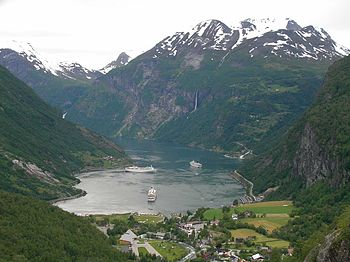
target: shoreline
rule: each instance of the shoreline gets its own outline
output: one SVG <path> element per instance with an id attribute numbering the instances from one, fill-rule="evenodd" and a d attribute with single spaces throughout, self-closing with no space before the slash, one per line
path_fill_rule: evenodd
<path id="1" fill-rule="evenodd" d="M 83 190 L 81 190 L 83 191 L 75 195 L 64 197 L 59 198 L 55 199 L 49 201 L 50 204 L 56 204 L 56 203 L 68 200 L 76 199 L 84 196 L 87 195 L 87 192 Z M 79 184 L 78 182 L 77 184 Z"/>
<path id="2" fill-rule="evenodd" d="M 244 187 L 246 191 L 246 195 L 250 197 L 255 201 L 256 201 L 256 198 L 254 194 L 253 193 L 253 189 L 254 185 L 251 181 L 247 180 L 247 179 L 237 172 L 237 170 L 234 170 L 234 171 L 230 173 L 230 176 L 237 181 Z"/>
<path id="3" fill-rule="evenodd" d="M 154 215 L 159 214 L 159 213 L 164 216 L 168 216 L 174 213 L 169 213 L 170 214 L 159 212 L 155 212 L 152 210 L 147 211 L 145 210 L 122 210 L 118 211 L 114 211 L 100 212 L 97 213 L 93 212 L 84 213 L 86 212 L 78 213 L 80 212 L 70 212 L 78 216 L 101 215 L 121 215 L 130 213 Z M 237 170 L 231 171 L 228 170 L 228 175 L 235 179 L 245 190 L 247 195 L 252 197 L 255 202 L 255 197 L 252 192 L 253 184 L 248 180 L 238 173 Z M 124 169 L 118 168 L 105 168 L 107 169 L 99 168 L 94 169 L 82 170 L 83 172 L 72 174 L 76 179 L 76 183 L 74 183 L 73 187 L 77 185 L 81 182 L 80 178 L 95 172 L 103 171 L 124 172 Z M 82 191 L 74 195 L 63 197 L 58 198 L 48 201 L 52 205 L 58 206 L 58 203 L 76 199 L 86 196 L 89 193 L 83 190 Z M 175 212 L 176 213 L 186 213 L 185 209 L 183 211 Z M 191 210 L 191 211 L 195 212 L 198 208 Z"/>
<path id="4" fill-rule="evenodd" d="M 104 171 L 109 171 L 114 170 L 114 172 L 124 172 L 124 169 L 118 168 L 91 168 L 86 169 L 83 169 L 79 171 L 81 172 L 73 173 L 72 175 L 77 181 L 71 186 L 74 187 L 80 183 L 81 183 L 81 180 L 78 178 L 82 175 L 95 172 Z M 57 198 L 52 200 L 47 201 L 51 204 L 54 204 L 58 202 L 75 199 L 85 196 L 87 193 L 86 191 L 82 190 L 83 191 L 75 195 Z"/>

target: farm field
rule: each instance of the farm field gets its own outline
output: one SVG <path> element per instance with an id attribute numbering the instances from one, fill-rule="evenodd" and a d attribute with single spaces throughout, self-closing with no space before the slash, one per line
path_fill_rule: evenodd
<path id="1" fill-rule="evenodd" d="M 110 222 L 114 220 L 124 220 L 126 221 L 132 214 L 136 221 L 137 221 L 141 223 L 151 223 L 153 224 L 161 222 L 164 220 L 164 216 L 159 214 L 135 214 L 127 213 L 125 214 L 120 214 L 100 215 L 93 215 L 94 219 L 95 217 L 96 222 L 101 221 L 105 219 L 108 219 Z"/>
<path id="2" fill-rule="evenodd" d="M 292 211 L 294 207 L 291 201 L 271 201 L 267 202 L 261 202 L 249 204 L 242 205 L 235 208 L 233 209 L 237 209 L 240 213 L 241 212 L 248 210 L 252 211 L 257 214 L 290 214 Z"/>
<path id="3" fill-rule="evenodd" d="M 147 241 L 168 261 L 177 261 L 188 254 L 186 248 L 179 244 L 174 242 L 157 240 L 149 240 L 151 241 Z"/>
<path id="4" fill-rule="evenodd" d="M 280 218 L 285 217 L 289 217 L 289 214 L 293 211 L 294 207 L 291 201 L 269 201 L 267 202 L 261 202 L 249 204 L 239 205 L 240 206 L 230 208 L 229 215 L 232 215 L 235 211 L 241 212 L 249 210 L 259 215 L 266 214 L 266 217 L 271 217 L 275 216 Z M 209 220 L 222 219 L 223 217 L 223 213 L 222 208 L 211 208 L 204 212 L 203 216 L 205 220 Z"/>
<path id="5" fill-rule="evenodd" d="M 258 233 L 253 230 L 249 229 L 243 229 L 245 228 L 241 229 L 233 230 L 231 232 L 231 236 L 235 238 L 241 238 L 256 237 L 254 238 L 256 239 L 252 240 L 255 244 L 259 244 L 264 246 L 268 246 L 272 248 L 288 248 L 289 244 L 289 242 L 287 241 L 281 240 L 274 238 L 270 238 L 268 237 Z"/>
<path id="6" fill-rule="evenodd" d="M 287 224 L 290 219 L 288 216 L 283 216 L 279 217 L 268 217 L 260 218 L 262 217 L 254 218 L 245 218 L 240 220 L 241 222 L 253 225 L 256 227 L 258 227 L 260 226 L 264 228 L 270 233 L 272 233 L 272 231 L 281 227 Z"/>
<path id="7" fill-rule="evenodd" d="M 149 254 L 146 248 L 144 247 L 138 247 L 138 251 L 140 256 L 143 256 Z"/>

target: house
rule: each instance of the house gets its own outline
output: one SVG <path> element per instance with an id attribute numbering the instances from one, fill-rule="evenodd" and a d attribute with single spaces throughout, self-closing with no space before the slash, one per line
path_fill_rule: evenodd
<path id="1" fill-rule="evenodd" d="M 267 246 L 263 246 L 259 248 L 260 250 L 269 252 L 270 250 L 271 252 L 271 248 Z"/>
<path id="2" fill-rule="evenodd" d="M 119 243 L 123 245 L 131 245 L 135 242 L 134 241 L 138 239 L 137 235 L 131 230 L 130 229 L 122 235 L 119 240 Z"/>
<path id="3" fill-rule="evenodd" d="M 179 228 L 188 234 L 188 236 L 192 234 L 194 232 L 196 234 L 200 232 L 204 227 L 205 226 L 204 222 L 200 221 L 190 221 L 192 222 L 183 223 L 179 225 Z"/>
<path id="4" fill-rule="evenodd" d="M 197 232 L 202 231 L 200 230 L 204 229 L 204 225 L 205 226 L 203 222 L 199 221 L 195 221 L 191 222 L 192 224 L 192 228 Z"/>
<path id="5" fill-rule="evenodd" d="M 245 242 L 246 241 L 253 241 L 257 238 L 254 236 L 248 236 L 244 237 L 233 237 L 234 242 L 237 244 L 241 244 Z"/>
<path id="6" fill-rule="evenodd" d="M 210 222 L 210 225 L 213 226 L 213 225 L 218 226 L 220 222 L 220 220 L 214 220 Z"/>
<path id="7" fill-rule="evenodd" d="M 252 256 L 252 261 L 263 261 L 264 259 L 264 257 L 258 253 Z"/>
<path id="8" fill-rule="evenodd" d="M 158 231 L 155 235 L 156 238 L 159 239 L 163 240 L 165 236 L 165 233 L 159 232 Z"/>

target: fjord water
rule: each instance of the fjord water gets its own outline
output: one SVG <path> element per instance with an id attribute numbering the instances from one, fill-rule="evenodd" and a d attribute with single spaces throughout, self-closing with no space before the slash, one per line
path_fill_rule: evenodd
<path id="1" fill-rule="evenodd" d="M 58 206 L 67 211 L 82 215 L 91 214 L 102 214 L 131 212 L 154 213 L 160 212 L 166 214 L 177 212 L 183 212 L 201 207 L 218 207 L 229 204 L 236 198 L 244 194 L 244 189 L 228 175 L 239 165 L 240 160 L 226 158 L 221 154 L 205 150 L 181 146 L 175 144 L 155 142 L 156 141 L 119 138 L 115 142 L 123 147 L 128 155 L 132 158 L 136 165 L 143 166 L 152 165 L 157 169 L 157 173 L 129 173 L 110 170 L 85 173 L 78 176 L 81 181 L 77 187 L 86 191 L 87 195 L 80 198 L 58 202 Z M 156 188 L 158 197 L 155 203 L 147 203 L 147 191 L 152 186 Z M 191 168 L 189 164 L 190 160 L 197 160 L 203 164 L 202 169 Z"/>

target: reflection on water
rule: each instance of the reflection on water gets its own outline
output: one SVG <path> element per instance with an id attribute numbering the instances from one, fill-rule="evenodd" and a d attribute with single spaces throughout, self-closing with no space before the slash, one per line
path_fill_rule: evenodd
<path id="1" fill-rule="evenodd" d="M 187 210 L 193 210 L 200 207 L 217 207 L 231 203 L 236 198 L 244 194 L 244 190 L 234 180 L 229 177 L 229 172 L 237 167 L 239 160 L 228 159 L 219 154 L 213 152 L 176 145 L 145 140 L 137 140 L 120 138 L 115 141 L 123 147 L 130 157 L 140 166 L 153 165 L 157 170 L 155 174 L 145 173 L 138 173 L 116 172 L 112 170 L 86 173 L 79 176 L 81 182 L 77 187 L 84 190 L 89 194 L 80 198 L 60 202 L 56 204 L 65 210 L 79 214 L 113 213 L 136 212 L 155 213 L 159 212 L 166 213 L 183 212 Z M 156 187 L 158 197 L 155 203 L 147 203 L 147 192 L 150 186 Z M 202 169 L 191 168 L 188 163 L 192 160 L 197 160 L 203 164 Z"/>

